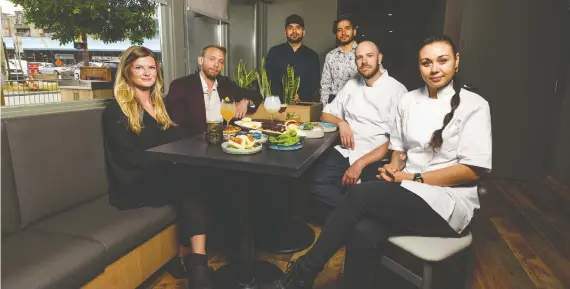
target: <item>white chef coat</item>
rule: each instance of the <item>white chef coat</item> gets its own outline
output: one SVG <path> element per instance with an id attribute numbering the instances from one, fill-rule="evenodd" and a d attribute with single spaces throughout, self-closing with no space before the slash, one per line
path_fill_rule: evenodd
<path id="1" fill-rule="evenodd" d="M 451 83 L 438 91 L 438 99 L 430 99 L 427 87 L 417 89 L 404 95 L 399 102 L 390 140 L 390 149 L 407 152 L 408 158 L 404 171 L 408 173 L 422 173 L 436 170 L 454 165 L 458 163 L 482 168 L 490 172 L 492 165 L 492 142 L 490 109 L 488 102 L 478 95 L 465 89 L 460 90 L 460 104 L 456 110 L 454 116 L 443 131 L 442 135 L 443 141 L 442 147 L 433 151 L 428 145 L 434 131 L 441 128 L 445 115 L 451 111 L 450 101 L 455 92 Z M 455 231 L 460 232 L 467 226 L 474 214 L 474 210 L 480 207 L 476 185 L 466 185 L 454 187 L 441 187 L 410 181 L 404 181 L 401 185 L 424 199 L 440 216 L 446 220 Z"/>
<path id="2" fill-rule="evenodd" d="M 208 86 L 203 77 L 201 71 L 199 74 L 204 93 L 204 99 L 206 115 L 206 121 L 213 121 L 222 120 L 221 111 L 221 101 L 217 89 L 218 83 L 216 78 L 211 93 L 209 93 Z"/>
<path id="3" fill-rule="evenodd" d="M 326 105 L 323 111 L 346 121 L 349 125 L 353 133 L 355 144 L 354 151 L 345 149 L 338 146 L 336 147 L 343 156 L 348 157 L 351 165 L 361 157 L 388 141 L 391 130 L 391 125 L 396 114 L 396 107 L 401 96 L 407 92 L 405 86 L 390 76 L 387 70 L 382 70 L 383 73 L 381 77 L 375 81 L 372 87 L 368 87 L 364 79 L 359 74 L 347 82 L 332 102 Z"/>

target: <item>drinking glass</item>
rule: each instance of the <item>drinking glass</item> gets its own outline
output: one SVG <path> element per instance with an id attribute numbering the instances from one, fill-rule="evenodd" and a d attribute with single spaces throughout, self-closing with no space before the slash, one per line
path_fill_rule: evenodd
<path id="1" fill-rule="evenodd" d="M 220 112 L 224 120 L 226 120 L 226 129 L 229 125 L 229 123 L 236 113 L 236 109 L 235 102 L 234 100 L 230 100 L 228 101 L 222 100 L 221 103 L 221 108 Z"/>
<path id="2" fill-rule="evenodd" d="M 288 107 L 289 106 L 285 103 L 281 104 L 280 107 L 279 114 L 283 115 L 283 113 L 285 113 Z M 286 120 L 285 117 L 284 119 Z"/>
<path id="3" fill-rule="evenodd" d="M 221 120 L 217 120 L 215 121 L 206 121 L 206 127 L 205 138 L 207 143 L 212 144 L 218 144 L 222 143 L 223 137 L 223 125 Z"/>
<path id="4" fill-rule="evenodd" d="M 264 107 L 269 114 L 270 114 L 272 123 L 274 122 L 273 117 L 274 114 L 278 113 L 281 107 L 281 103 L 279 97 L 280 96 L 266 96 L 264 103 Z"/>

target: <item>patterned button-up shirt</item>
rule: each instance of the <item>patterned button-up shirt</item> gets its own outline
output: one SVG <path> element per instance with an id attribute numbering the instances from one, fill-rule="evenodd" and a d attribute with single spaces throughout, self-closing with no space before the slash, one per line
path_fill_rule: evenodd
<path id="1" fill-rule="evenodd" d="M 354 42 L 352 48 L 349 52 L 345 52 L 339 47 L 336 48 L 329 52 L 326 56 L 321 79 L 321 101 L 325 105 L 329 103 L 329 96 L 332 94 L 336 95 L 344 86 L 347 82 L 357 74 L 357 67 L 355 61 L 355 50 L 357 46 L 357 42 Z"/>

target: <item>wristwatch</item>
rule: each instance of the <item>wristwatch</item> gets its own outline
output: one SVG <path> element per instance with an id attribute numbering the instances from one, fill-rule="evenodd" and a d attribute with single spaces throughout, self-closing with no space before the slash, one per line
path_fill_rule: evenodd
<path id="1" fill-rule="evenodd" d="M 255 108 L 256 106 L 256 105 L 253 101 L 248 99 L 248 106 L 251 108 Z"/>
<path id="2" fill-rule="evenodd" d="M 415 173 L 413 179 L 414 182 L 424 183 L 424 180 L 420 173 Z"/>

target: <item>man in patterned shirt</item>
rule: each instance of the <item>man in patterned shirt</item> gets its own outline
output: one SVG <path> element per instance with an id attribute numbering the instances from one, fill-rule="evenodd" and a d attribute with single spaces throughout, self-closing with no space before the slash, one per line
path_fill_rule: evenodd
<path id="1" fill-rule="evenodd" d="M 336 95 L 350 79 L 354 77 L 357 73 L 357 67 L 355 63 L 355 51 L 357 44 L 354 38 L 358 30 L 349 16 L 342 16 L 333 23 L 333 31 L 336 35 L 337 40 L 342 44 L 328 53 L 326 56 L 321 79 L 321 102 L 325 105 L 332 101 Z"/>

